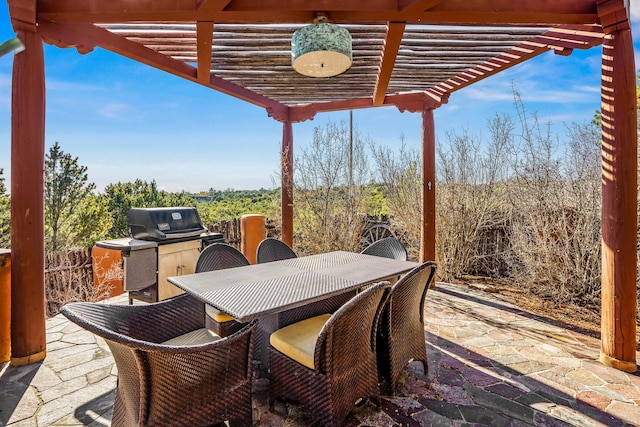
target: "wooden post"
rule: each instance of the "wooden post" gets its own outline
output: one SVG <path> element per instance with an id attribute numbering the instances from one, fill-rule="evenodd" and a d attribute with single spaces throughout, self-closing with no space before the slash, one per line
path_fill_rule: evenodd
<path id="1" fill-rule="evenodd" d="M 283 122 L 283 135 L 281 157 L 281 221 L 282 233 L 281 240 L 291 246 L 293 246 L 293 143 L 292 122 Z"/>
<path id="2" fill-rule="evenodd" d="M 436 260 L 436 206 L 436 187 L 435 164 L 435 130 L 433 109 L 429 108 L 425 108 L 422 113 L 422 213 L 420 255 L 420 261 Z"/>
<path id="3" fill-rule="evenodd" d="M 637 116 L 634 57 L 631 29 L 616 30 L 605 37 L 602 49 L 602 253 L 601 347 L 600 360 L 603 364 L 628 372 L 636 372 L 636 307 L 637 303 L 636 278 L 637 225 Z"/>
<path id="4" fill-rule="evenodd" d="M 256 263 L 256 253 L 258 245 L 266 238 L 265 227 L 265 216 L 258 214 L 248 214 L 242 216 L 240 220 L 241 236 L 241 251 L 252 265 Z"/>
<path id="5" fill-rule="evenodd" d="M 10 360 L 10 347 L 11 349 L 10 326 L 11 301 L 10 296 L 11 276 L 10 272 L 11 268 L 11 252 L 7 249 L 0 249 L 0 364 Z"/>
<path id="6" fill-rule="evenodd" d="M 38 362 L 45 358 L 46 348 L 44 273 L 44 152 L 45 106 L 45 89 L 43 43 L 39 34 L 19 29 L 18 35 L 26 50 L 14 55 L 12 97 L 11 150 L 11 238 L 12 247 L 11 280 L 11 364 L 18 366 Z"/>

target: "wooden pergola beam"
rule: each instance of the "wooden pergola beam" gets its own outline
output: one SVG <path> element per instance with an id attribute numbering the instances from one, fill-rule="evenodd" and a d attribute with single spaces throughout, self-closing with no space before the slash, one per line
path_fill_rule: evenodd
<path id="1" fill-rule="evenodd" d="M 402 37 L 404 33 L 405 23 L 390 23 L 388 25 L 381 62 L 373 95 L 373 106 L 381 106 L 384 101 L 389 83 L 391 78 L 400 46 L 402 42 Z"/>
<path id="2" fill-rule="evenodd" d="M 289 107 L 288 114 L 279 117 L 269 111 L 269 116 L 281 122 L 290 121 L 293 123 L 297 123 L 312 119 L 319 113 L 326 112 L 343 111 L 357 109 L 372 108 L 382 106 L 393 106 L 398 107 L 400 111 L 408 111 L 417 112 L 422 110 L 426 102 L 429 108 L 436 108 L 448 101 L 449 94 L 441 94 L 434 91 L 425 91 L 416 93 L 386 96 L 380 105 L 374 105 L 372 98 L 362 98 L 339 101 L 319 103 L 310 105 Z"/>
<path id="3" fill-rule="evenodd" d="M 198 10 L 204 13 L 209 13 L 219 11 L 224 9 L 232 0 L 202 0 L 198 6 Z"/>
<path id="4" fill-rule="evenodd" d="M 8 1 L 9 11 L 13 27 L 16 32 L 19 30 L 23 30 L 31 32 L 36 32 L 37 20 L 37 0 L 13 0 Z"/>
<path id="5" fill-rule="evenodd" d="M 444 0 L 398 0 L 398 10 L 405 13 L 409 12 L 413 13 L 418 12 L 422 12 L 426 10 L 431 9 L 439 4 Z"/>
<path id="6" fill-rule="evenodd" d="M 89 24 L 68 24 L 63 25 L 47 21 L 41 21 L 38 27 L 39 31 L 48 43 L 59 44 L 65 47 L 74 46 L 89 51 L 95 46 L 100 46 L 115 53 L 119 54 L 193 82 L 199 83 L 216 90 L 254 104 L 264 108 L 269 108 L 275 111 L 286 110 L 287 107 L 275 101 L 215 76 L 210 76 L 208 83 L 200 80 L 198 76 L 198 70 L 194 67 L 183 62 L 162 54 L 103 29 Z"/>
<path id="7" fill-rule="evenodd" d="M 208 85 L 211 79 L 211 66 L 212 50 L 213 30 L 214 26 L 213 22 L 205 21 L 200 21 L 196 23 L 197 41 L 197 79 L 200 84 Z"/>
<path id="8" fill-rule="evenodd" d="M 597 11 L 593 3 L 580 0 L 567 0 L 552 2 L 533 2 L 529 0 L 471 0 L 460 2 L 424 2 L 428 10 L 422 10 L 422 5 L 408 6 L 399 10 L 397 0 L 381 0 L 364 2 L 357 0 L 289 0 L 285 2 L 272 0 L 258 2 L 251 0 L 232 0 L 220 11 L 221 1 L 211 7 L 199 7 L 194 0 L 140 0 L 133 2 L 126 0 L 112 0 L 108 2 L 96 0 L 43 0 L 38 2 L 38 17 L 58 22 L 87 22 L 176 21 L 204 21 L 246 23 L 288 23 L 311 22 L 316 11 L 329 11 L 332 22 L 394 22 L 448 24 L 501 23 L 524 24 L 528 23 L 567 24 L 592 23 L 597 19 Z M 10 4 L 20 0 L 10 0 Z"/>
<path id="9" fill-rule="evenodd" d="M 537 37 L 534 40 L 525 42 L 522 46 L 514 48 L 495 57 L 492 61 L 481 64 L 454 78 L 435 86 L 435 89 L 446 93 L 450 93 L 461 89 L 488 77 L 496 74 L 548 51 L 547 44 L 540 42 Z M 504 62 L 497 62 L 502 58 L 504 58 Z"/>

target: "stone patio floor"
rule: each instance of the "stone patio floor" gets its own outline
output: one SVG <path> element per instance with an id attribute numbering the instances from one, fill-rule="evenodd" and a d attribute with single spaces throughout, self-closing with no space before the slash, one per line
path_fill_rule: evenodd
<path id="1" fill-rule="evenodd" d="M 640 377 L 603 366 L 598 361 L 600 341 L 585 332 L 524 311 L 502 300 L 499 296 L 463 286 L 439 283 L 427 293 L 425 309 L 425 335 L 429 361 L 428 374 L 424 375 L 420 364 L 410 364 L 403 376 L 396 396 L 383 396 L 378 407 L 369 401 L 354 409 L 346 423 L 348 427 L 374 426 L 635 426 L 640 425 Z M 110 426 L 117 371 L 105 342 L 59 316 L 47 320 L 47 356 L 44 362 L 23 367 L 14 367 L 4 363 L 0 369 L 0 426 Z M 269 411 L 267 401 L 268 381 L 257 378 L 254 383 L 254 426 L 308 426 L 314 424 L 308 411 L 300 405 L 289 405 L 286 417 Z M 126 303 L 126 298 L 118 297 L 115 303 Z"/>

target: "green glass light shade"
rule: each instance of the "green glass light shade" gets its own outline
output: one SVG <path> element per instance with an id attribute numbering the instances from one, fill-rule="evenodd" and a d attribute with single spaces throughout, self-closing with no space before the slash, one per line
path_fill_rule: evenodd
<path id="1" fill-rule="evenodd" d="M 302 27 L 293 34 L 291 42 L 292 48 L 292 65 L 295 71 L 303 75 L 311 77 L 330 77 L 338 75 L 349 69 L 352 63 L 352 39 L 350 34 L 346 29 L 330 23 L 321 23 Z"/>
<path id="2" fill-rule="evenodd" d="M 21 41 L 17 38 L 12 38 L 0 44 L 0 57 L 11 52 L 19 53 L 24 50 L 24 46 Z"/>

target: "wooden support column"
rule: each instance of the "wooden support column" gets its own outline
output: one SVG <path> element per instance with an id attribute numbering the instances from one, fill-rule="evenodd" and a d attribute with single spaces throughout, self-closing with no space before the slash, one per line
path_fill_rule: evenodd
<path id="1" fill-rule="evenodd" d="M 289 120 L 283 123 L 283 133 L 281 157 L 281 221 L 282 233 L 281 240 L 291 246 L 293 246 L 293 139 L 292 124 Z"/>
<path id="2" fill-rule="evenodd" d="M 600 361 L 604 364 L 628 372 L 636 372 L 636 306 L 637 198 L 637 116 L 634 57 L 631 29 L 618 29 L 605 37 L 602 50 L 602 274 L 601 345 Z"/>
<path id="3" fill-rule="evenodd" d="M 422 113 L 422 213 L 420 255 L 420 261 L 436 260 L 436 226 L 435 222 L 436 218 L 436 186 L 435 163 L 435 130 L 433 108 L 425 108 Z"/>
<path id="4" fill-rule="evenodd" d="M 7 249 L 0 248 L 0 364 L 4 362 L 10 361 L 11 350 L 11 331 L 10 326 L 11 308 L 11 273 L 11 252 Z"/>
<path id="5" fill-rule="evenodd" d="M 14 55 L 13 71 L 11 135 L 11 259 L 11 364 L 18 366 L 37 362 L 45 359 L 46 351 L 44 273 L 44 167 L 45 89 L 43 43 L 40 35 L 34 32 L 19 30 L 17 35 L 25 46 L 25 50 Z"/>

